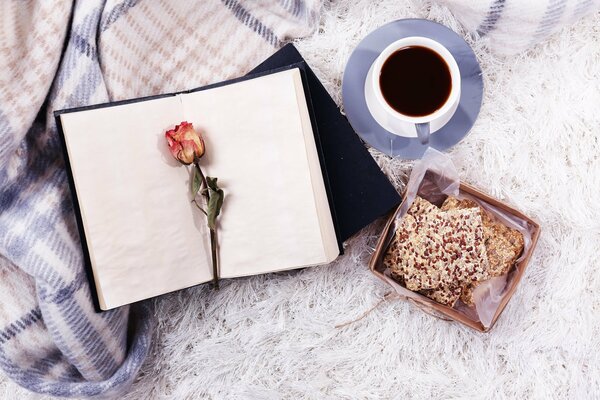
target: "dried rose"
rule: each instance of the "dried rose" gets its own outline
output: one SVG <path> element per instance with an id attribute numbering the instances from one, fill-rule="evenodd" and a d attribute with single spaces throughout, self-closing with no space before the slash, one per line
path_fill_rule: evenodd
<path id="1" fill-rule="evenodd" d="M 211 177 L 205 177 L 200 165 L 200 158 L 205 154 L 205 145 L 201 135 L 195 131 L 191 123 L 183 121 L 173 129 L 165 132 L 165 135 L 169 149 L 173 157 L 185 165 L 195 164 L 191 169 L 190 186 L 192 198 L 192 202 L 206 215 L 210 233 L 213 273 L 213 285 L 215 289 L 219 289 L 219 279 L 217 236 L 217 217 L 219 216 L 224 199 L 224 191 L 217 185 L 217 178 Z M 198 193 L 206 199 L 206 211 L 197 200 Z"/>
<path id="2" fill-rule="evenodd" d="M 183 121 L 173 129 L 166 132 L 165 135 L 170 152 L 180 162 L 185 165 L 189 165 L 204 155 L 205 151 L 205 144 L 200 134 L 196 132 L 192 124 L 185 121 Z"/>

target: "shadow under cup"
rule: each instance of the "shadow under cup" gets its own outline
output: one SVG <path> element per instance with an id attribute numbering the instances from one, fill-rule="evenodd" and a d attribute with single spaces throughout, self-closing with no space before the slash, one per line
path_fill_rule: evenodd
<path id="1" fill-rule="evenodd" d="M 424 37 L 407 37 L 390 44 L 378 57 L 371 67 L 368 78 L 365 83 L 365 95 L 368 108 L 377 122 L 388 131 L 399 136 L 419 138 L 423 144 L 428 144 L 430 135 L 440 129 L 451 119 L 460 101 L 460 71 L 454 58 L 448 50 L 438 42 Z"/>

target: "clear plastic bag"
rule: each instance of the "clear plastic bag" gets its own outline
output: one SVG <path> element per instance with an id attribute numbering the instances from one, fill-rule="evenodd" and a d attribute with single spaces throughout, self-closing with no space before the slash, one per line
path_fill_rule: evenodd
<path id="1" fill-rule="evenodd" d="M 520 261 L 529 253 L 532 245 L 532 233 L 533 227 L 525 220 L 516 215 L 510 214 L 480 198 L 471 195 L 460 190 L 460 179 L 452 161 L 448 156 L 433 149 L 429 148 L 420 161 L 415 164 L 406 188 L 404 201 L 396 215 L 395 222 L 387 235 L 386 250 L 394 237 L 395 226 L 406 214 L 417 195 L 440 207 L 448 196 L 453 196 L 459 199 L 467 198 L 474 201 L 493 219 L 509 227 L 518 230 L 524 237 L 524 249 L 512 268 L 506 275 L 489 279 L 479 284 L 473 292 L 475 307 L 470 307 L 459 300 L 453 308 L 457 311 L 473 321 L 480 322 L 485 328 L 489 328 L 518 270 Z M 411 299 L 418 305 L 434 315 L 439 316 L 437 312 L 426 305 L 430 305 L 433 301 L 418 293 L 408 290 L 391 278 L 389 270 L 385 269 L 383 273 L 387 280 L 400 296 Z"/>

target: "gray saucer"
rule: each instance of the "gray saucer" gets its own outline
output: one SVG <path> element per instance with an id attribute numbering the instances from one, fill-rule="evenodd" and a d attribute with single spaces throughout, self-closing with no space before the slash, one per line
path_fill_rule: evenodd
<path id="1" fill-rule="evenodd" d="M 429 146 L 442 151 L 458 143 L 471 129 L 480 111 L 483 92 L 483 84 L 480 67 L 474 53 L 468 44 L 456 33 L 443 25 L 424 19 L 404 19 L 389 23 L 377 29 L 364 38 L 350 56 L 343 76 L 342 93 L 345 112 L 351 125 L 361 138 L 373 147 L 393 157 L 408 159 L 419 159 Z M 377 123 L 368 110 L 364 94 L 365 80 L 372 64 L 381 52 L 390 44 L 399 39 L 411 36 L 421 36 L 430 38 L 442 44 L 452 53 L 459 67 L 461 76 L 461 96 L 459 105 L 454 115 L 446 125 L 431 135 L 429 145 L 423 145 L 418 138 L 401 137 L 389 132 Z"/>

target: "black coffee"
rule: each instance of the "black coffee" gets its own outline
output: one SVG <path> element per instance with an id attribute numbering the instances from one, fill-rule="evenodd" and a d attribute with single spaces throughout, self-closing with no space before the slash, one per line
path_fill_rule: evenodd
<path id="1" fill-rule="evenodd" d="M 428 48 L 419 46 L 410 46 L 400 49 L 390 55 L 383 64 L 379 80 L 380 87 L 385 100 L 393 109 L 404 115 L 415 117 L 425 116 L 431 114 L 443 106 L 450 94 L 452 82 L 449 67 L 439 54 Z"/>

